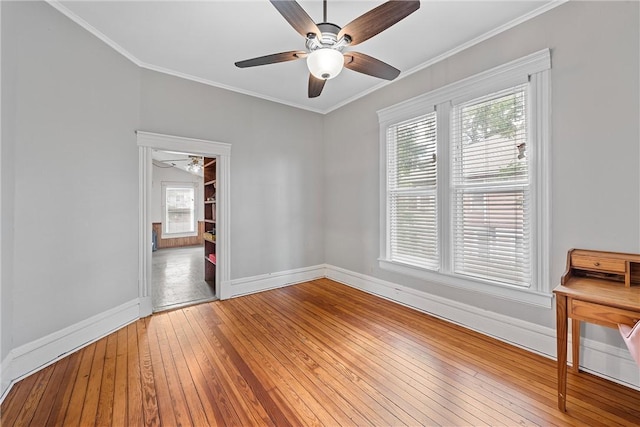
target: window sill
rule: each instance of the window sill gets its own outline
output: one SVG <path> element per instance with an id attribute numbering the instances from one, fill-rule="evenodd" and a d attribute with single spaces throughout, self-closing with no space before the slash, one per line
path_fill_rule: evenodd
<path id="1" fill-rule="evenodd" d="M 164 239 L 181 238 L 194 237 L 198 237 L 198 233 L 194 232 L 195 233 L 174 233 L 162 234 L 162 238 Z"/>
<path id="2" fill-rule="evenodd" d="M 541 307 L 548 308 L 552 308 L 553 294 L 512 286 L 467 278 L 462 276 L 432 271 L 409 265 L 383 259 L 379 259 L 379 265 L 382 269 L 418 278 L 437 284 L 466 290 L 504 299 L 510 300 Z"/>

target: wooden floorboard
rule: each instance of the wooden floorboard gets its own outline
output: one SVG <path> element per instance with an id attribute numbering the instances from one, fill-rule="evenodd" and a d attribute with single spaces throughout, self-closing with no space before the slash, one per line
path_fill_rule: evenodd
<path id="1" fill-rule="evenodd" d="M 326 279 L 224 301 L 218 301 L 162 313 L 135 322 L 16 383 L 0 407 L 0 425 L 5 426 L 269 426 L 408 425 L 583 426 L 640 426 L 640 392 L 585 373 L 569 373 L 567 413 L 558 412 L 556 397 L 556 367 L 554 361 Z"/>

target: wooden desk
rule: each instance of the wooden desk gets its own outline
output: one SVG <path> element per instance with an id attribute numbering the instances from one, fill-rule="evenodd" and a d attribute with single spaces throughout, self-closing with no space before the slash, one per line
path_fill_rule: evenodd
<path id="1" fill-rule="evenodd" d="M 563 276 L 560 285 L 554 289 L 556 300 L 558 384 L 558 408 L 566 412 L 567 355 L 568 319 L 571 319 L 573 368 L 574 372 L 579 372 L 579 356 L 580 322 L 583 321 L 617 329 L 619 323 L 632 326 L 640 320 L 640 282 L 640 255 L 573 249 L 568 252 L 567 270 Z"/>

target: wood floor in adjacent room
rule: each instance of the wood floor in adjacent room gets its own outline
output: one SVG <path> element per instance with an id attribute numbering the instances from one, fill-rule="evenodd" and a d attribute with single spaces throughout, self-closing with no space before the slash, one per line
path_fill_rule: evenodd
<path id="1" fill-rule="evenodd" d="M 220 425 L 248 426 L 357 425 L 490 425 L 499 426 L 528 425 L 640 425 L 640 392 L 585 374 L 569 373 L 567 413 L 557 411 L 555 362 L 334 282 L 324 279 L 225 301 L 218 301 L 162 313 L 136 322 L 26 378 L 14 386 L 1 406 L 1 425 L 137 426 Z"/>

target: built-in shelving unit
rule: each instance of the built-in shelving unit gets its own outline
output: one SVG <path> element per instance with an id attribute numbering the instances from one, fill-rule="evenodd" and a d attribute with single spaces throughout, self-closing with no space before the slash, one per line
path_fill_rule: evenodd
<path id="1" fill-rule="evenodd" d="M 204 232 L 203 236 L 204 240 L 204 247 L 205 267 L 204 278 L 209 284 L 215 288 L 216 262 L 216 180 L 217 176 L 216 171 L 216 159 L 204 157 Z"/>

